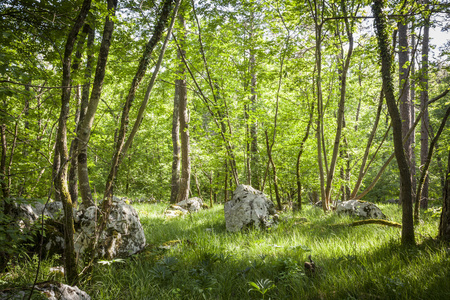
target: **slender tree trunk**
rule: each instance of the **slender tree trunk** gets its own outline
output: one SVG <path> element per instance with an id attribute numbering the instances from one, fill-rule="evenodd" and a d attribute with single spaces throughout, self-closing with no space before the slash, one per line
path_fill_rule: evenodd
<path id="1" fill-rule="evenodd" d="M 257 124 L 255 116 L 256 114 L 257 96 L 256 89 L 257 85 L 256 66 L 254 50 L 252 48 L 250 51 L 250 77 L 251 75 L 250 89 L 251 97 L 250 110 L 252 113 L 252 120 L 250 126 L 250 137 L 251 141 L 250 154 L 251 183 L 254 188 L 259 189 L 260 187 L 260 179 L 259 160 L 258 149 L 257 128 Z"/>
<path id="2" fill-rule="evenodd" d="M 317 103 L 317 110 L 316 131 L 318 160 L 319 175 L 322 206 L 324 211 L 329 211 L 329 204 L 326 200 L 324 163 L 322 144 L 323 132 L 323 116 L 322 77 L 321 66 L 322 68 L 322 57 L 321 46 L 322 38 L 323 16 L 323 10 L 319 6 L 318 1 L 314 0 L 315 1 L 308 0 L 311 12 L 315 25 L 315 67 L 316 75 L 314 79 L 315 86 L 314 86 Z"/>
<path id="3" fill-rule="evenodd" d="M 386 25 L 386 15 L 383 11 L 383 0 L 375 0 L 372 6 L 375 19 L 375 24 L 379 49 L 381 58 L 381 73 L 383 81 L 383 88 L 387 104 L 392 123 L 393 131 L 393 138 L 395 151 L 395 155 L 400 173 L 402 210 L 402 244 L 415 244 L 413 217 L 412 212 L 412 193 L 411 180 L 408 162 L 405 156 L 402 139 L 402 123 L 396 103 L 392 78 L 391 73 L 391 68 L 392 62 L 389 47 L 389 42 Z"/>
<path id="4" fill-rule="evenodd" d="M 187 103 L 187 95 L 186 78 L 184 64 L 179 64 L 179 74 L 181 78 L 178 79 L 179 105 L 180 138 L 181 142 L 181 149 L 182 163 L 179 193 L 178 192 L 177 202 L 189 199 L 190 176 L 191 171 L 190 152 L 190 147 L 189 118 Z M 186 39 L 185 33 L 186 31 L 186 23 L 183 14 L 180 14 L 178 19 L 183 32 L 180 45 L 182 48 L 179 50 L 178 57 L 186 56 L 183 46 Z"/>
<path id="5" fill-rule="evenodd" d="M 4 199 L 9 198 L 9 194 L 10 188 L 9 190 L 6 166 L 7 149 L 6 128 L 6 123 L 3 119 L 2 121 L 1 128 L 1 138 L 2 150 L 0 162 L 0 180 L 2 191 L 3 200 Z M 4 212 L 7 216 L 10 213 L 11 207 L 8 202 L 6 202 L 4 208 Z"/>
<path id="6" fill-rule="evenodd" d="M 102 40 L 100 47 L 93 85 L 89 102 L 85 115 L 77 132 L 78 146 L 79 153 L 78 156 L 78 161 L 79 165 L 78 172 L 80 184 L 80 189 L 82 197 L 82 203 L 84 207 L 92 206 L 94 203 L 89 182 L 89 178 L 87 166 L 87 147 L 90 137 L 96 111 L 100 100 L 109 52 L 112 39 L 112 34 L 114 30 L 114 18 L 117 5 L 117 0 L 108 0 L 108 10 L 112 14 L 107 16 L 105 21 Z"/>
<path id="7" fill-rule="evenodd" d="M 95 35 L 95 31 L 89 24 L 85 24 L 83 29 L 87 31 L 88 36 L 87 43 L 87 51 L 86 49 L 87 57 L 84 78 L 84 83 L 82 87 L 81 98 L 79 106 L 79 119 L 77 125 L 76 132 L 77 136 L 83 121 L 88 107 L 89 99 L 90 81 L 92 73 L 92 68 L 94 56 L 93 53 L 93 47 Z M 72 199 L 78 199 L 78 175 L 80 172 L 80 166 L 86 169 L 81 171 L 81 176 L 87 173 L 87 157 L 86 148 L 78 147 L 79 141 L 77 137 L 75 137 L 71 144 L 71 166 L 69 174 L 69 188 Z M 92 202 L 92 198 L 90 190 L 88 178 L 82 178 L 80 181 L 82 202 L 84 207 L 90 206 Z M 86 188 L 86 181 L 88 186 Z M 82 153 L 80 154 L 80 149 Z"/>
<path id="8" fill-rule="evenodd" d="M 443 118 L 440 126 L 435 136 L 431 142 L 427 157 L 420 177 L 415 200 L 415 204 L 414 217 L 416 223 L 420 222 L 419 221 L 419 203 L 422 196 L 422 190 L 425 180 L 428 176 L 428 170 L 434 150 L 438 140 L 444 129 L 446 125 L 447 120 L 450 114 L 450 106 L 449 106 Z"/>
<path id="9" fill-rule="evenodd" d="M 428 139 L 429 131 L 428 133 L 429 123 L 428 105 L 429 97 L 428 90 L 429 88 L 428 83 L 429 39 L 429 16 L 425 20 L 424 30 L 422 42 L 422 51 L 421 74 L 421 87 L 420 104 L 421 110 L 424 110 L 424 114 L 422 118 L 421 125 L 421 136 L 420 157 L 420 161 L 421 169 L 425 165 L 426 159 L 428 155 Z M 426 209 L 428 206 L 428 197 L 429 179 L 427 175 L 423 184 L 422 195 L 420 201 L 420 207 Z M 428 9 L 428 0 L 425 0 L 425 5 L 426 3 Z"/>
<path id="10" fill-rule="evenodd" d="M 65 243 L 64 252 L 64 258 L 65 274 L 69 284 L 75 284 L 78 280 L 78 275 L 75 254 L 73 235 L 75 231 L 74 226 L 72 200 L 69 193 L 67 181 L 68 156 L 67 141 L 67 125 L 66 125 L 70 110 L 70 78 L 71 58 L 75 42 L 79 31 L 83 25 L 91 4 L 91 0 L 84 0 L 81 10 L 67 38 L 65 46 L 63 65 L 62 89 L 61 104 L 61 109 L 58 124 L 58 129 L 56 141 L 56 148 L 60 158 L 60 167 L 56 175 L 55 182 L 55 190 L 59 191 L 63 206 L 64 216 L 64 239 Z"/>
<path id="11" fill-rule="evenodd" d="M 354 199 L 356 196 L 362 183 L 362 181 L 367 171 L 366 164 L 370 153 L 370 149 L 373 141 L 375 137 L 380 118 L 383 105 L 383 102 L 384 94 L 382 90 L 380 93 L 379 103 L 375 120 L 369 138 L 367 142 L 365 151 L 362 160 L 357 180 L 353 189 L 350 196 L 351 199 Z"/>
<path id="12" fill-rule="evenodd" d="M 69 153 L 70 160 L 68 178 L 68 186 L 71 197 L 74 207 L 78 206 L 77 205 L 78 195 L 78 179 L 77 175 L 78 169 L 77 153 L 78 145 L 78 141 L 76 138 L 71 141 Z M 80 121 L 80 109 L 81 103 L 80 86 L 78 85 L 76 90 L 76 94 L 77 106 L 76 113 L 74 118 L 74 122 L 78 128 Z M 76 129 L 75 132 L 76 134 Z"/>
<path id="13" fill-rule="evenodd" d="M 308 138 L 311 126 L 313 121 L 314 111 L 314 103 L 312 103 L 311 106 L 310 112 L 309 119 L 306 130 L 305 129 L 305 134 L 300 144 L 299 151 L 297 156 L 296 169 L 297 194 L 298 210 L 301 211 L 302 209 L 302 188 L 300 172 L 300 162 L 304 149 L 304 145 L 306 142 Z"/>
<path id="14" fill-rule="evenodd" d="M 266 143 L 267 150 L 269 163 L 271 164 L 273 172 L 274 184 L 275 194 L 276 196 L 277 206 L 280 211 L 282 209 L 281 202 L 281 198 L 279 193 L 279 189 L 278 182 L 276 166 L 275 166 L 271 153 L 272 148 L 269 144 L 268 134 L 267 131 L 265 131 Z"/>
<path id="15" fill-rule="evenodd" d="M 173 152 L 172 169 L 171 186 L 171 190 L 170 203 L 176 203 L 179 191 L 180 185 L 180 155 L 181 153 L 179 137 L 180 133 L 180 116 L 179 109 L 180 103 L 181 93 L 180 89 L 185 76 L 184 64 L 180 61 L 178 65 L 177 76 L 182 77 L 175 80 L 175 89 L 173 110 L 172 127 L 172 136 Z M 185 39 L 185 34 L 184 19 L 181 13 L 178 18 L 179 22 L 182 27 L 180 34 L 183 38 L 183 43 Z M 177 58 L 181 60 L 181 54 L 177 52 Z"/>
<path id="16" fill-rule="evenodd" d="M 225 159 L 224 166 L 225 173 L 224 180 L 224 203 L 228 201 L 228 161 L 229 160 Z"/>
<path id="17" fill-rule="evenodd" d="M 336 166 L 342 132 L 342 128 L 344 127 L 344 113 L 345 109 L 346 89 L 346 84 L 347 74 L 353 50 L 353 37 L 351 31 L 350 25 L 348 19 L 345 19 L 345 25 L 347 36 L 349 41 L 349 45 L 347 55 L 344 62 L 344 51 L 345 50 L 341 49 L 340 60 L 341 66 L 339 66 L 338 70 L 340 82 L 340 98 L 338 106 L 337 119 L 337 127 L 335 137 L 334 145 L 332 154 L 332 158 L 330 164 L 329 172 L 327 173 L 327 177 L 325 193 L 325 200 L 327 207 L 331 200 L 331 191 L 334 174 Z M 345 16 L 347 16 L 346 5 L 343 1 L 341 7 Z"/>
<path id="18" fill-rule="evenodd" d="M 175 85 L 174 105 L 173 110 L 172 133 L 173 154 L 172 165 L 171 190 L 170 203 L 176 203 L 177 198 L 179 189 L 180 179 L 180 154 L 179 131 L 179 97 L 180 97 L 178 88 L 179 84 L 177 79 Z"/>
<path id="19" fill-rule="evenodd" d="M 438 237 L 443 240 L 450 241 L 450 149 L 448 155 L 448 164 L 445 181 L 444 190 L 442 210 L 439 227 Z"/>
<path id="20" fill-rule="evenodd" d="M 402 132 L 403 137 L 405 136 L 411 127 L 411 113 L 412 105 L 410 95 L 409 70 L 409 62 L 410 64 L 409 55 L 408 30 L 408 22 L 403 18 L 398 24 L 398 37 L 399 47 L 398 51 L 399 67 L 399 77 L 400 109 Z M 413 157 L 412 148 L 412 138 L 409 138 L 404 145 L 404 151 L 410 172 L 410 177 L 412 174 L 412 155 Z M 412 183 L 412 176 L 411 181 Z"/>
<path id="21" fill-rule="evenodd" d="M 170 13 L 172 10 L 172 4 L 173 0 L 164 0 L 158 22 L 154 28 L 152 36 L 146 45 L 136 73 L 133 79 L 123 108 L 116 146 L 107 180 L 105 190 L 105 197 L 108 201 L 112 200 L 113 190 L 113 186 L 124 151 L 123 150 L 126 138 L 126 134 L 128 130 L 129 118 L 129 112 L 134 101 L 136 92 L 146 72 L 148 66 L 150 62 L 150 58 L 154 49 L 161 38 L 167 23 Z"/>

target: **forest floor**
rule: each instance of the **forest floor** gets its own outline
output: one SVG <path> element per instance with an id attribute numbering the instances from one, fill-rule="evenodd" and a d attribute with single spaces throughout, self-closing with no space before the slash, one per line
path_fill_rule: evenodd
<path id="1" fill-rule="evenodd" d="M 326 214 L 320 209 L 306 204 L 302 212 L 295 213 L 289 212 L 281 214 L 279 226 L 266 231 L 255 230 L 233 233 L 226 232 L 222 205 L 217 205 L 210 209 L 175 219 L 166 219 L 163 214 L 167 204 L 135 204 L 145 231 L 148 245 L 144 251 L 129 258 L 110 261 L 101 261 L 95 265 L 94 273 L 79 286 L 94 299 L 450 299 L 450 245 L 443 244 L 433 239 L 437 234 L 439 215 L 431 210 L 422 213 L 422 221 L 415 229 L 418 246 L 405 248 L 400 245 L 400 228 L 371 224 L 356 227 L 344 226 L 356 220 L 346 216 L 338 216 L 333 213 Z M 401 222 L 401 209 L 396 205 L 379 205 L 390 221 Z M 317 271 L 312 275 L 305 271 L 304 265 L 310 254 L 315 262 Z M 46 272 L 55 260 L 47 260 L 43 265 L 41 279 L 48 279 Z M 25 274 L 26 266 L 14 272 Z"/>

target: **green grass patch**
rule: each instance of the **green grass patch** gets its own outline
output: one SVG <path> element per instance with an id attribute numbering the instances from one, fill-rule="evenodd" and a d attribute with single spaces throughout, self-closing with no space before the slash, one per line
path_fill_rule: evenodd
<path id="1" fill-rule="evenodd" d="M 226 231 L 222 205 L 217 205 L 213 208 L 175 219 L 164 219 L 165 204 L 136 204 L 135 208 L 138 212 L 146 235 L 148 246 L 144 251 L 127 259 L 97 263 L 91 276 L 85 279 L 80 287 L 91 295 L 92 299 L 302 299 L 450 299 L 450 247 L 431 238 L 437 235 L 439 216 L 431 210 L 422 214 L 423 221 L 415 228 L 418 246 L 406 248 L 400 246 L 401 229 L 377 224 L 368 224 L 354 227 L 345 225 L 358 220 L 347 216 L 338 216 L 333 213 L 325 214 L 319 209 L 307 205 L 301 213 L 288 212 L 281 215 L 279 226 L 266 231 L 254 230 L 232 233 Z M 32 258 L 29 263 L 16 268 L 3 281 L 31 282 L 34 274 L 28 270 L 37 264 Z M 401 222 L 401 209 L 395 205 L 379 205 L 390 221 Z M 310 254 L 318 267 L 314 277 L 305 275 L 304 264 Z M 47 280 L 49 267 L 58 260 L 44 261 L 40 280 Z"/>
<path id="2" fill-rule="evenodd" d="M 94 299 L 399 299 L 450 299 L 450 251 L 447 245 L 440 244 L 429 238 L 437 235 L 438 218 L 432 214 L 423 214 L 423 222 L 415 228 L 419 245 L 411 248 L 400 247 L 400 228 L 371 224 L 354 227 L 334 225 L 351 223 L 357 219 L 338 216 L 332 213 L 326 215 L 319 209 L 308 206 L 300 213 L 286 213 L 281 216 L 282 221 L 278 226 L 267 231 L 251 230 L 235 233 L 226 232 L 222 205 L 217 205 L 213 208 L 180 218 L 166 220 L 163 215 L 165 205 L 136 204 L 145 231 L 148 244 L 146 251 L 121 263 L 98 266 L 89 284 L 84 287 Z M 379 205 L 390 221 L 401 222 L 401 209 L 395 205 Z M 304 272 L 304 263 L 311 254 L 319 269 L 315 277 L 307 277 Z"/>

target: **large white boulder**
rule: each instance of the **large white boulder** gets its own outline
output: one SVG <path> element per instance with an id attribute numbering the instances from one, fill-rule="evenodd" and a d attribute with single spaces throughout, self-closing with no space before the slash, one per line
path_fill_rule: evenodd
<path id="1" fill-rule="evenodd" d="M 247 185 L 239 185 L 233 193 L 232 200 L 225 203 L 224 208 L 226 227 L 228 231 L 235 232 L 245 228 L 252 227 L 265 229 L 274 225 L 277 218 L 275 207 L 272 201 L 268 200 L 265 194 Z"/>
<path id="2" fill-rule="evenodd" d="M 363 218 L 380 219 L 385 219 L 386 217 L 382 212 L 380 208 L 378 208 L 374 203 L 358 200 L 349 200 L 347 201 L 338 202 L 336 206 L 336 213 L 341 214 L 346 214 Z"/>
<path id="3" fill-rule="evenodd" d="M 145 235 L 136 210 L 130 205 L 118 198 L 114 197 L 106 229 L 103 232 L 99 241 L 99 252 L 96 256 L 109 258 L 129 256 L 136 253 L 144 248 L 146 243 Z M 74 237 L 75 243 L 75 251 L 82 254 L 90 245 L 94 236 L 98 218 L 100 214 L 99 209 L 95 206 L 90 206 L 86 210 L 78 212 L 77 216 L 80 220 Z"/>

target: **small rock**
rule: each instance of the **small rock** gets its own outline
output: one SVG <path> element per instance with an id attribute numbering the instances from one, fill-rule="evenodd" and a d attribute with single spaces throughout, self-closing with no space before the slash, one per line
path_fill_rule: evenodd
<path id="1" fill-rule="evenodd" d="M 385 219 L 386 217 L 378 207 L 374 203 L 358 200 L 349 200 L 347 201 L 338 202 L 336 206 L 336 213 L 341 214 L 346 214 L 363 218 L 380 219 Z"/>

